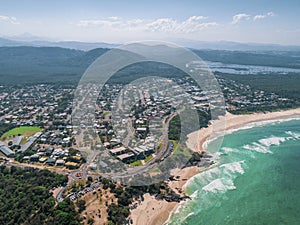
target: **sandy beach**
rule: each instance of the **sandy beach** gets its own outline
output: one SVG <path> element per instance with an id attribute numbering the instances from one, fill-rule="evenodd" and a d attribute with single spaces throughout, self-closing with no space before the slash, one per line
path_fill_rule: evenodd
<path id="1" fill-rule="evenodd" d="M 268 121 L 282 119 L 297 117 L 300 117 L 300 108 L 290 110 L 264 113 L 257 113 L 242 115 L 235 115 L 228 113 L 224 116 L 219 118 L 218 120 L 212 121 L 210 125 L 206 128 L 201 129 L 188 135 L 187 146 L 194 151 L 200 152 L 205 151 L 205 142 L 210 139 L 223 134 L 226 131 L 243 127 L 256 122 Z M 175 210 L 178 203 L 162 201 L 157 200 L 152 196 L 145 194 L 145 200 L 135 209 L 131 211 L 131 217 L 133 220 L 133 224 L 138 225 L 142 224 L 145 225 L 160 225 L 165 223 L 169 217 L 170 213 Z M 201 171 L 201 168 L 195 167 L 191 167 L 183 169 L 178 169 L 171 171 L 172 175 L 181 176 L 177 181 L 169 181 L 168 184 L 174 191 L 178 193 L 187 181 L 189 179 Z"/>
<path id="2" fill-rule="evenodd" d="M 300 108 L 290 109 L 292 110 L 281 111 L 262 113 L 257 113 L 241 115 L 234 115 L 227 112 L 225 116 L 221 117 L 217 120 L 211 122 L 211 123 L 208 127 L 192 133 L 188 135 L 187 146 L 194 151 L 204 151 L 204 144 L 206 140 L 214 138 L 216 136 L 222 135 L 222 132 L 243 127 L 252 123 L 265 121 L 283 119 L 287 118 L 300 117 Z"/>

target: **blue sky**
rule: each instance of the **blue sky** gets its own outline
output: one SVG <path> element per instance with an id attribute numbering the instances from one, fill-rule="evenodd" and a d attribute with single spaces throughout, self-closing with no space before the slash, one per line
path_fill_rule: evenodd
<path id="1" fill-rule="evenodd" d="M 170 0 L 133 1 L 93 0 L 78 1 L 64 0 L 59 1 L 31 0 L 18 1 L 14 0 L 0 1 L 0 36 L 13 36 L 27 33 L 56 40 L 100 41 L 120 43 L 149 39 L 163 40 L 186 39 L 205 41 L 218 41 L 222 40 L 244 42 L 291 44 L 300 45 L 300 0 L 294 0 L 188 0 L 184 1 Z"/>

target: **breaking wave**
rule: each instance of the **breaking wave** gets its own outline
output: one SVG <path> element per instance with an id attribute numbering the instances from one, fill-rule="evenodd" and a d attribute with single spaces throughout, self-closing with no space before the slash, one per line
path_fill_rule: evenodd
<path id="1" fill-rule="evenodd" d="M 244 174 L 245 172 L 242 166 L 242 164 L 246 163 L 245 162 L 244 160 L 242 161 L 236 162 L 224 164 L 220 166 L 220 168 L 224 168 L 225 170 L 226 172 L 226 170 L 231 172 L 234 173 Z"/>
<path id="2" fill-rule="evenodd" d="M 212 182 L 202 188 L 202 190 L 215 193 L 220 192 L 224 193 L 225 192 L 229 190 L 233 190 L 236 189 L 232 180 L 223 178 L 219 178 L 212 181 Z"/>
<path id="3" fill-rule="evenodd" d="M 288 132 L 284 132 L 295 140 L 300 140 L 300 133 L 290 131 L 286 131 Z"/>

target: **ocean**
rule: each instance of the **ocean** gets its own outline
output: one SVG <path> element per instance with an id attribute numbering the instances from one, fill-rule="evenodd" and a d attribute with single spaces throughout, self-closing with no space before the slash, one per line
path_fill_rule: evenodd
<path id="1" fill-rule="evenodd" d="M 207 150 L 212 153 L 217 164 L 205 171 L 198 174 L 189 180 L 186 186 L 187 193 L 191 196 L 191 200 L 181 203 L 170 219 L 168 224 L 177 225 L 181 224 L 196 225 L 230 225 L 261 225 L 265 224 L 279 225 L 283 224 L 292 225 L 300 225 L 300 219 L 300 119 L 294 119 L 292 120 L 281 120 L 265 123 L 257 123 L 252 126 L 231 132 L 224 136 L 223 142 L 221 146 L 217 151 L 215 146 L 218 141 L 217 139 L 208 143 Z"/>

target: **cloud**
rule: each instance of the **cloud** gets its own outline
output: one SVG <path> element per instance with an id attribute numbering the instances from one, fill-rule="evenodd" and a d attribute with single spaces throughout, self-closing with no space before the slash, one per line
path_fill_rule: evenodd
<path id="1" fill-rule="evenodd" d="M 257 15 L 256 14 L 253 18 L 254 21 L 267 18 L 268 17 L 274 16 L 276 15 L 272 12 L 268 12 L 267 14 Z"/>
<path id="2" fill-rule="evenodd" d="M 12 17 L 3 15 L 0 15 L 0 21 L 8 22 L 12 24 L 16 24 L 14 25 L 19 24 L 21 23 L 17 21 L 16 17 Z"/>
<path id="3" fill-rule="evenodd" d="M 256 21 L 256 20 L 263 19 L 267 17 L 266 15 L 258 15 L 254 16 L 253 20 Z"/>
<path id="4" fill-rule="evenodd" d="M 218 23 L 214 22 L 202 22 L 208 17 L 200 16 L 192 16 L 183 21 L 178 21 L 171 18 L 160 18 L 153 20 L 135 19 L 127 20 L 122 18 L 116 17 L 109 17 L 105 19 L 80 20 L 76 25 L 83 27 L 96 27 L 113 29 L 118 30 L 122 29 L 127 30 L 131 30 L 150 31 L 154 32 L 177 33 L 194 33 L 207 28 L 218 26 Z"/>
<path id="5" fill-rule="evenodd" d="M 236 24 L 243 20 L 248 20 L 250 19 L 250 15 L 243 13 L 239 13 L 241 14 L 237 14 L 233 16 L 231 24 Z"/>
<path id="6" fill-rule="evenodd" d="M 157 19 L 151 22 L 146 24 L 146 30 L 148 31 L 159 32 L 163 32 L 180 33 L 187 34 L 200 32 L 201 30 L 209 28 L 218 26 L 219 24 L 216 22 L 203 22 L 203 20 L 207 19 L 207 17 L 201 16 L 192 16 L 183 21 L 177 21 L 173 19 L 169 18 L 163 18 Z"/>
<path id="7" fill-rule="evenodd" d="M 109 17 L 106 19 L 96 19 L 84 20 L 80 20 L 77 24 L 78 26 L 83 27 L 97 27 L 109 29 L 126 29 L 131 30 L 136 28 L 145 22 L 144 21 L 144 20 L 139 19 L 125 20 L 119 17 Z"/>
<path id="8" fill-rule="evenodd" d="M 207 17 L 199 16 L 193 16 L 191 17 L 190 17 L 186 20 L 178 24 L 176 28 L 176 32 L 183 33 L 195 33 L 204 29 L 217 26 L 220 25 L 216 22 L 205 22 L 201 21 L 208 18 Z"/>
<path id="9" fill-rule="evenodd" d="M 155 31 L 170 32 L 175 30 L 178 25 L 176 21 L 172 19 L 168 18 L 161 18 L 146 24 L 147 29 L 151 31 Z"/>

